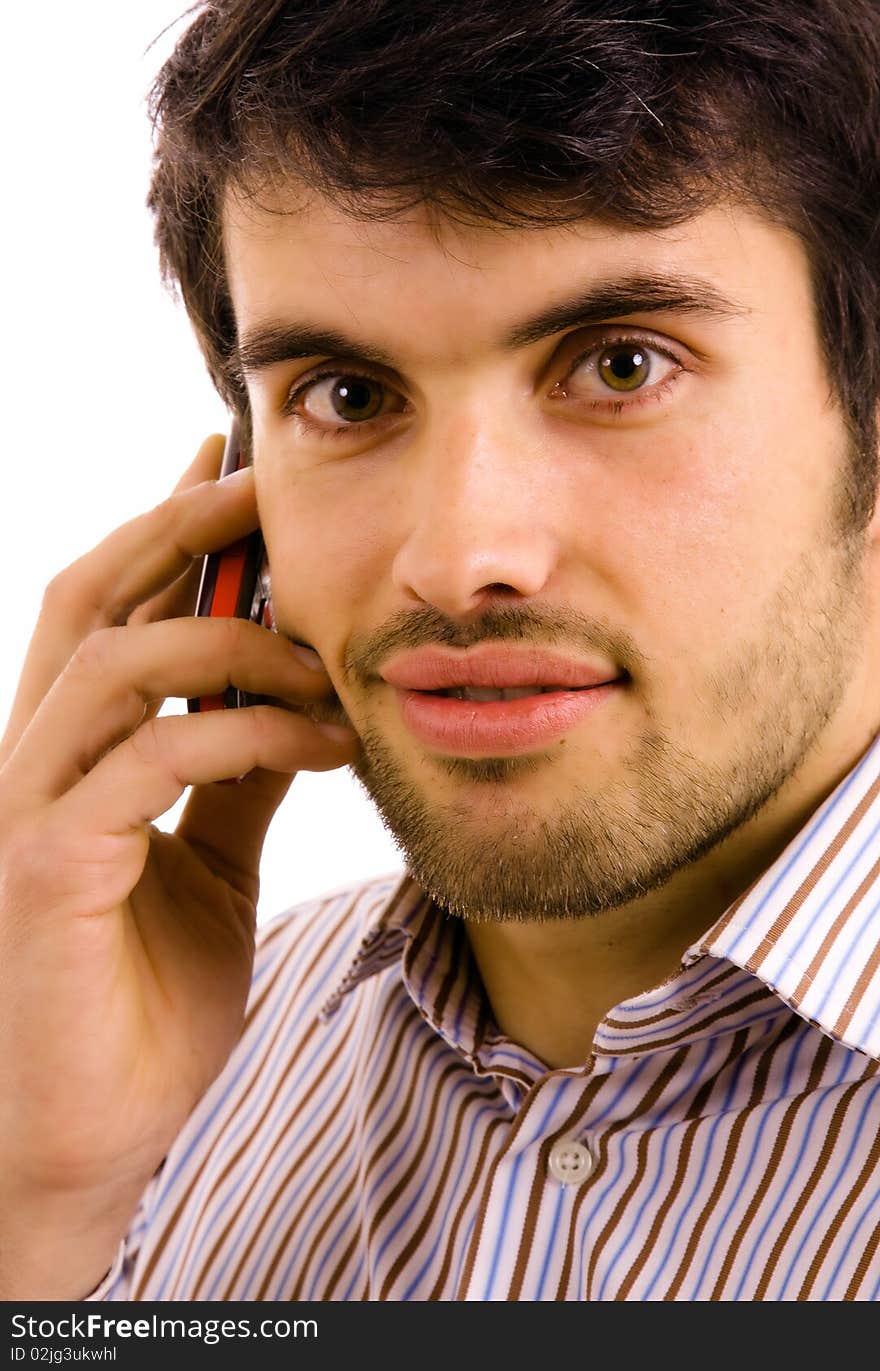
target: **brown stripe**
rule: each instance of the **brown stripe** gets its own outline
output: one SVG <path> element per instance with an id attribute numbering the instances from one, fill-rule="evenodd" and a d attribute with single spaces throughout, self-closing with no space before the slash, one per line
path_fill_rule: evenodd
<path id="1" fill-rule="evenodd" d="M 529 1101 L 524 1101 L 514 1119 L 504 1145 L 495 1156 L 485 1185 L 470 1244 L 455 1299 L 463 1299 L 471 1281 L 477 1253 L 486 1219 L 490 1197 L 495 1175 L 501 1162 L 516 1139 L 525 1122 L 529 1112 Z"/>
<path id="2" fill-rule="evenodd" d="M 461 1291 L 466 1291 L 465 1271 L 458 1290 L 444 1297 L 444 1291 L 452 1260 L 458 1231 L 477 1185 L 482 1179 L 488 1153 L 496 1132 L 509 1124 L 507 1117 L 501 1116 L 492 1120 L 487 1129 L 472 1171 L 471 1178 L 459 1205 L 447 1241 L 441 1267 L 434 1285 L 427 1299 L 433 1302 L 444 1298 L 458 1300 L 465 1298 Z"/>
<path id="3" fill-rule="evenodd" d="M 451 1076 L 461 1073 L 462 1068 L 461 1063 L 452 1060 L 444 1068 L 432 1092 L 433 1097 L 427 1118 L 419 1121 L 423 1126 L 415 1152 L 405 1169 L 385 1196 L 373 1214 L 370 1222 L 367 1240 L 367 1249 L 370 1254 L 377 1239 L 381 1225 L 387 1215 L 399 1201 L 416 1172 L 430 1141 L 443 1090 Z M 379 1299 L 387 1298 L 380 1293 Z"/>
<path id="4" fill-rule="evenodd" d="M 371 1155 L 368 1161 L 362 1177 L 362 1187 L 366 1188 L 381 1159 L 397 1137 L 404 1126 L 411 1111 L 420 1082 L 420 1075 L 426 1059 L 432 1051 L 436 1052 L 437 1043 L 434 1037 L 426 1035 L 419 1048 L 412 1063 L 407 1062 L 407 1088 L 393 1123 L 386 1131 L 381 1141 Z M 370 1104 L 378 1098 L 378 1092 L 374 1092 Z"/>
<path id="5" fill-rule="evenodd" d="M 305 1281 L 313 1263 L 317 1258 L 322 1241 L 334 1222 L 341 1209 L 350 1201 L 353 1190 L 357 1182 L 357 1171 L 354 1180 L 343 1190 L 338 1195 L 334 1204 L 325 1217 L 320 1227 L 314 1235 L 305 1259 L 301 1262 L 295 1283 L 289 1294 L 285 1293 L 280 1297 L 293 1302 L 302 1300 Z M 354 1212 L 356 1232 L 361 1232 L 357 1225 L 357 1211 L 355 1206 Z M 326 1180 L 325 1176 L 320 1176 L 317 1185 Z M 318 1291 L 316 1297 L 320 1299 L 325 1297 Z M 304 1203 L 303 1212 L 308 1212 Z"/>
<path id="6" fill-rule="evenodd" d="M 320 1298 L 326 1301 L 331 1300 L 336 1288 L 340 1282 L 343 1274 L 347 1267 L 361 1237 L 361 1228 L 356 1228 L 355 1232 L 333 1270 L 323 1293 Z"/>
<path id="7" fill-rule="evenodd" d="M 396 1121 L 386 1133 L 382 1141 L 370 1157 L 365 1168 L 359 1178 L 359 1187 L 365 1191 L 370 1177 L 382 1155 L 388 1148 L 401 1129 L 410 1111 L 416 1090 L 422 1063 L 429 1049 L 437 1046 L 433 1037 L 426 1037 L 417 1054 L 414 1065 L 409 1069 L 409 1085 Z M 355 1248 L 362 1235 L 362 1231 L 358 1230 L 334 1269 L 325 1292 L 321 1298 L 327 1300 L 331 1299 Z M 371 1105 L 375 1104 L 379 1092 L 374 1091 L 371 1097 Z"/>
<path id="8" fill-rule="evenodd" d="M 573 1248 L 577 1226 L 577 1217 L 584 1202 L 606 1170 L 608 1163 L 608 1143 L 614 1135 L 651 1109 L 674 1076 L 690 1050 L 683 1046 L 668 1062 L 630 1113 L 610 1126 L 600 1137 L 596 1167 L 579 1189 L 572 1212 L 564 1260 L 555 1298 L 557 1302 L 565 1300 L 573 1262 Z M 577 1299 L 588 1299 L 590 1294 L 578 1294 Z"/>
<path id="9" fill-rule="evenodd" d="M 404 1170 L 378 1206 L 371 1218 L 367 1240 L 368 1251 L 372 1249 L 378 1235 L 378 1231 L 387 1213 L 400 1198 L 417 1170 L 431 1136 L 444 1087 L 451 1076 L 460 1074 L 464 1069 L 462 1063 L 457 1059 L 448 1061 L 431 1089 L 431 1102 L 427 1117 L 418 1121 L 421 1129 L 419 1141 L 414 1153 Z"/>
<path id="10" fill-rule="evenodd" d="M 642 1018 L 628 1016 L 626 1020 L 616 1019 L 609 1015 L 603 1017 L 602 1024 L 616 1029 L 633 1031 L 653 1025 L 671 1017 L 679 1016 L 683 1010 L 680 1003 L 650 1017 Z M 701 999 L 733 975 L 742 974 L 742 969 L 734 964 L 729 964 L 717 975 L 700 988 L 699 995 Z"/>
<path id="11" fill-rule="evenodd" d="M 728 1137 L 723 1156 L 718 1163 L 716 1180 L 698 1218 L 694 1224 L 680 1264 L 663 1297 L 664 1301 L 675 1301 L 692 1263 L 702 1234 L 735 1170 L 737 1146 L 746 1124 L 756 1106 L 763 1101 L 772 1060 L 780 1045 L 801 1026 L 801 1021 L 793 1015 L 786 1018 L 777 1038 L 761 1049 L 760 1042 L 756 1042 L 752 1050 L 758 1053 L 748 1104 L 737 1112 Z M 713 1292 L 709 1299 L 718 1299 L 717 1293 Z"/>
<path id="12" fill-rule="evenodd" d="M 584 1089 L 577 1105 L 563 1125 L 542 1141 L 539 1149 L 516 1261 L 507 1297 L 507 1301 L 515 1301 L 519 1299 L 533 1244 L 541 1203 L 547 1187 L 546 1182 L 550 1151 L 558 1140 L 577 1126 L 602 1088 L 611 1079 L 606 1074 L 592 1078 Z"/>
<path id="13" fill-rule="evenodd" d="M 615 1301 L 625 1301 L 653 1252 L 666 1218 L 681 1190 L 688 1168 L 693 1142 L 703 1122 L 702 1113 L 714 1089 L 733 1063 L 737 1061 L 748 1039 L 748 1029 L 742 1028 L 734 1035 L 727 1057 L 719 1069 L 701 1085 L 685 1115 L 690 1120 L 684 1132 L 673 1179 L 657 1212 L 637 1258 L 619 1287 L 615 1297 Z"/>
<path id="14" fill-rule="evenodd" d="M 202 1179 L 198 1173 L 188 1187 L 183 1191 L 172 1215 L 163 1227 L 162 1233 L 137 1282 L 133 1283 L 130 1299 L 135 1300 L 142 1298 L 141 1293 L 148 1284 L 163 1253 L 195 1189 Z M 215 1147 L 229 1128 L 259 1084 L 263 1068 L 279 1036 L 285 1028 L 284 1020 L 280 1016 L 258 1064 L 251 1063 L 252 1073 L 242 1096 L 216 1136 Z M 304 984 L 314 971 L 357 902 L 355 899 L 340 920 L 332 926 L 303 974 Z M 290 1065 L 297 1060 L 313 1031 L 311 1027 L 304 1040 L 299 1045 Z M 190 1243 L 197 1227 L 197 1220 L 191 1226 Z M 205 1204 L 199 1208 L 199 1217 L 205 1212 Z M 290 958 L 284 957 L 283 964 L 289 966 Z M 248 1136 L 248 1146 L 253 1134 L 252 1129 Z M 315 917 L 319 918 L 323 910 L 318 910 Z M 217 1193 L 215 1184 L 212 1194 Z"/>
<path id="15" fill-rule="evenodd" d="M 846 1002 L 843 1010 L 833 1030 L 835 1034 L 843 1038 L 855 1013 L 859 1007 L 867 989 L 874 977 L 880 964 L 880 940 L 875 946 L 863 970 L 860 974 L 853 990 Z"/>
<path id="16" fill-rule="evenodd" d="M 828 928 L 819 948 L 812 959 L 793 994 L 792 1001 L 795 1005 L 799 1005 L 816 978 L 819 971 L 836 939 L 867 891 L 875 884 L 880 873 L 880 857 L 860 884 L 858 888 L 842 908 Z M 844 1027 L 847 1026 L 861 996 L 857 995 L 848 1001 L 842 1017 Z M 843 1031 L 837 1024 L 835 1030 L 839 1035 Z"/>
<path id="17" fill-rule="evenodd" d="M 453 988 L 461 977 L 462 955 L 462 943 L 465 937 L 462 925 L 458 924 L 445 935 L 449 938 L 448 966 L 431 1009 L 432 1020 L 435 1025 L 441 1024 Z"/>
<path id="18" fill-rule="evenodd" d="M 855 1013 L 859 1007 L 869 985 L 873 979 L 880 964 L 880 941 L 878 941 L 859 976 L 855 985 L 834 1028 L 835 1033 L 843 1037 L 847 1030 Z"/>
<path id="19" fill-rule="evenodd" d="M 817 1160 L 808 1179 L 796 1201 L 789 1211 L 787 1219 L 772 1248 L 752 1299 L 754 1303 L 763 1300 L 782 1253 L 795 1226 L 805 1210 L 818 1184 L 834 1150 L 844 1117 L 851 1101 L 860 1088 L 862 1081 L 856 1081 L 845 1089 L 834 1111 Z"/>
<path id="20" fill-rule="evenodd" d="M 781 1163 L 794 1121 L 803 1104 L 818 1087 L 825 1069 L 833 1045 L 830 1039 L 823 1036 L 816 1050 L 805 1089 L 793 1098 L 785 1112 L 776 1135 L 767 1167 L 750 1201 L 725 1254 L 716 1283 L 717 1298 L 722 1299 L 721 1295 L 748 1230 L 758 1215 L 762 1204 Z"/>
<path id="21" fill-rule="evenodd" d="M 226 1293 L 218 1298 L 230 1299 L 242 1269 L 260 1234 L 273 1215 L 281 1195 L 301 1168 L 306 1165 L 328 1130 L 338 1125 L 338 1114 L 329 1111 L 322 1125 L 313 1133 L 293 1164 L 287 1169 L 270 1199 L 264 1204 L 261 1216 L 250 1236 Z M 325 1182 L 327 1172 L 339 1157 L 345 1155 L 345 1145 L 341 1142 L 322 1166 L 309 1194 L 301 1201 L 297 1215 L 290 1222 L 290 1227 L 309 1214 L 311 1201 Z M 383 1073 L 384 1078 L 390 1073 L 407 1026 L 412 1021 L 405 1016 L 393 1045 Z M 264 1299 L 262 1291 L 271 1279 L 278 1264 L 287 1249 L 282 1245 L 275 1254 L 259 1293 L 252 1298 Z M 263 1172 L 285 1141 L 285 1135 L 282 1131 L 261 1165 L 259 1174 Z M 299 1113 L 313 1091 L 311 1086 L 303 1100 L 297 1100 L 296 1108 Z M 351 1136 L 356 1125 L 353 1121 L 347 1136 Z M 319 1084 L 323 1078 L 317 1076 L 316 1080 Z"/>
<path id="22" fill-rule="evenodd" d="M 259 994 L 247 1007 L 242 1033 L 246 1031 L 257 1016 L 281 975 L 293 965 L 301 941 L 313 929 L 313 924 L 303 921 L 285 951 L 278 959 L 272 972 L 260 987 Z M 283 924 L 278 931 L 286 931 Z M 286 926 L 289 932 L 291 924 Z"/>
<path id="23" fill-rule="evenodd" d="M 869 1179 L 876 1174 L 878 1161 L 880 1157 L 880 1133 L 875 1137 L 867 1158 L 847 1195 L 839 1207 L 832 1222 L 825 1230 L 797 1297 L 797 1301 L 806 1301 L 810 1299 L 813 1286 L 838 1233 L 855 1202 L 863 1192 Z M 879 1064 L 871 1061 L 861 1079 L 875 1075 Z"/>
<path id="24" fill-rule="evenodd" d="M 831 842 L 779 915 L 748 961 L 749 968 L 756 971 L 771 949 L 775 946 L 810 894 L 872 805 L 880 792 L 880 776 L 878 776 L 841 829 L 836 832 Z"/>
<path id="25" fill-rule="evenodd" d="M 394 1038 L 381 1076 L 371 1092 L 360 1117 L 362 1130 L 387 1086 L 408 1032 L 420 1021 L 412 1005 L 403 1018 Z M 289 1298 L 293 1300 L 301 1298 L 302 1287 L 308 1273 L 318 1256 L 324 1235 L 341 1207 L 351 1193 L 353 1187 L 361 1181 L 359 1167 L 355 1178 L 340 1196 L 314 1237 L 302 1263 L 300 1275 Z M 325 1181 L 326 1173 L 322 1168 L 317 1184 Z M 364 1045 L 364 1056 L 369 1057 L 369 1046 Z M 303 1204 L 303 1213 L 308 1213 L 308 1203 Z"/>
<path id="26" fill-rule="evenodd" d="M 875 1255 L 880 1244 L 880 1222 L 878 1222 L 860 1256 L 857 1264 L 843 1297 L 843 1301 L 852 1301 L 856 1299 L 862 1282 L 870 1269 Z"/>
<path id="27" fill-rule="evenodd" d="M 200 1210 L 201 1216 L 209 1213 L 227 1178 L 248 1150 L 255 1138 L 259 1137 L 262 1126 L 277 1100 L 280 1093 L 289 1083 L 293 1060 L 279 1077 L 271 1096 L 247 1137 L 239 1146 L 214 1183 Z M 198 1289 L 248 1201 L 248 1194 L 265 1171 L 275 1152 L 274 1146 L 263 1159 L 258 1170 L 248 1172 L 248 1185 L 237 1205 L 232 1211 L 224 1227 L 214 1243 L 207 1258 L 203 1259 L 198 1276 L 193 1278 L 193 1298 L 199 1298 Z M 300 1051 L 306 1046 L 319 1025 L 315 1019 L 310 1024 L 301 1044 Z M 316 1078 L 309 1086 L 303 1101 L 305 1105 L 320 1083 Z M 190 1248 L 195 1238 L 195 1224 L 188 1235 Z M 256 1239 L 252 1234 L 245 1251 L 245 1256 Z M 241 1265 L 240 1261 L 233 1279 L 237 1278 Z M 228 1293 L 218 1298 L 226 1299 L 230 1298 Z"/>
<path id="28" fill-rule="evenodd" d="M 627 1186 L 615 1205 L 611 1215 L 598 1236 L 590 1255 L 587 1269 L 585 1298 L 591 1299 L 595 1271 L 604 1248 L 616 1230 L 632 1198 L 638 1191 L 646 1170 L 648 1152 L 653 1130 L 642 1131 L 637 1144 L 637 1161 L 635 1170 Z M 668 1065 L 665 1083 L 661 1075 L 654 1086 L 660 1086 L 663 1081 L 662 1088 L 656 1089 L 649 1108 L 659 1099 L 667 1085 L 671 1085 L 694 1050 L 693 1045 L 681 1049 Z M 632 1123 L 634 1115 L 627 1122 Z M 593 1179 L 591 1174 L 587 1184 Z"/>
<path id="29" fill-rule="evenodd" d="M 445 1191 L 451 1169 L 456 1156 L 462 1127 L 472 1105 L 479 1101 L 485 1105 L 487 1101 L 487 1091 L 478 1087 L 467 1092 L 459 1102 L 452 1132 L 446 1147 L 446 1159 L 430 1197 L 427 1208 L 423 1210 L 419 1224 L 397 1256 L 381 1288 L 378 1299 L 382 1301 L 389 1300 L 396 1281 L 410 1262 L 431 1229 L 441 1198 Z"/>
<path id="30" fill-rule="evenodd" d="M 330 1007 L 331 1013 L 346 995 L 363 979 L 378 970 L 399 960 L 400 947 L 409 935 L 401 924 L 393 925 L 392 917 L 406 892 L 401 885 L 395 893 L 391 905 L 382 911 L 378 920 L 372 922 L 361 912 L 361 927 L 366 927 L 357 949 L 344 976 L 325 999 L 320 1009 L 320 1016 Z M 406 913 L 410 921 L 418 916 L 418 905 Z M 430 901 L 424 900 L 421 905 L 430 905 Z"/>
<path id="31" fill-rule="evenodd" d="M 299 1203 L 296 1215 L 290 1219 L 283 1241 L 278 1244 L 269 1266 L 257 1291 L 247 1298 L 259 1301 L 267 1300 L 269 1288 L 282 1259 L 290 1256 L 295 1229 L 311 1212 L 312 1206 L 326 1183 L 327 1174 L 332 1172 L 339 1162 L 356 1146 L 357 1116 L 355 1110 L 345 1132 L 339 1137 L 334 1138 L 336 1145 L 328 1154 L 325 1167 L 320 1167 L 316 1178 Z M 300 1260 L 293 1291 L 280 1293 L 278 1297 L 287 1300 L 296 1300 L 302 1298 L 300 1291 L 309 1264 Z M 337 1116 L 328 1114 L 325 1124 L 315 1136 L 309 1151 L 310 1155 L 328 1127 L 340 1125 Z M 325 1220 L 324 1229 L 331 1222 L 337 1211 L 350 1195 L 353 1187 L 351 1183 L 340 1195 L 333 1211 Z M 228 1300 L 235 1298 L 234 1291 L 242 1262 L 221 1299 Z M 301 1157 L 286 1175 L 280 1189 L 284 1189 L 302 1165 Z M 278 1201 L 278 1191 L 271 1202 L 266 1205 L 263 1214 L 263 1223 L 273 1212 L 273 1205 Z M 308 1256 L 316 1246 L 314 1239 Z"/>
<path id="32" fill-rule="evenodd" d="M 442 943 L 442 938 L 437 938 L 438 933 L 443 931 L 438 929 L 439 912 L 432 901 L 427 909 L 415 933 L 410 937 L 403 955 L 402 964 L 403 973 L 407 980 L 415 979 L 417 961 L 427 942 L 429 936 L 433 935 L 437 941 Z"/>
<path id="33" fill-rule="evenodd" d="M 763 982 L 752 991 L 730 1004 L 719 1007 L 712 1013 L 666 1038 L 652 1040 L 647 1049 L 652 1053 L 670 1048 L 686 1039 L 697 1041 L 705 1029 L 737 1014 L 751 1005 L 766 999 L 768 1003 L 768 1010 L 771 1006 L 778 1011 L 783 1004 Z M 646 1047 L 645 1043 L 637 1043 L 630 1048 L 615 1047 L 613 1055 L 617 1057 L 624 1057 L 645 1053 Z M 726 1031 L 734 1031 L 732 1026 Z M 718 1034 L 726 1030 L 719 1029 Z"/>
<path id="34" fill-rule="evenodd" d="M 471 1059 L 475 1060 L 482 1046 L 487 1033 L 493 1021 L 487 995 L 481 990 L 479 997 L 479 1005 L 477 1019 L 474 1032 L 474 1044 Z"/>

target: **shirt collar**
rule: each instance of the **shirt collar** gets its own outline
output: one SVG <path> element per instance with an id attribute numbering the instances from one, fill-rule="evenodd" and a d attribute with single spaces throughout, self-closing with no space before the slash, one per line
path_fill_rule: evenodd
<path id="1" fill-rule="evenodd" d="M 756 976 L 804 1018 L 836 1040 L 871 1057 L 880 1059 L 880 734 L 777 859 L 683 957 L 686 966 L 704 954 L 725 959 Z"/>
<path id="2" fill-rule="evenodd" d="M 880 735 L 774 862 L 683 955 L 682 966 L 687 968 L 704 955 L 727 961 L 753 975 L 799 1015 L 836 1040 L 873 1058 L 880 1056 Z M 391 963 L 401 964 L 408 991 L 425 1018 L 460 1051 L 473 1059 L 484 1031 L 478 997 L 456 990 L 457 1011 L 450 1016 L 449 988 L 455 978 L 455 962 L 462 962 L 460 921 L 445 916 L 406 871 L 382 911 L 364 930 L 357 952 L 320 1014 L 327 1019 L 352 989 Z M 465 982 L 473 975 L 473 959 L 466 958 Z"/>

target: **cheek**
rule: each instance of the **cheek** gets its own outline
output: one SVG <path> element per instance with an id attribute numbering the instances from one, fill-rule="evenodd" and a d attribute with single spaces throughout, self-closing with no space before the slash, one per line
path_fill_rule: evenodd
<path id="1" fill-rule="evenodd" d="M 734 643 L 749 639 L 784 569 L 796 558 L 804 542 L 803 495 L 784 464 L 768 459 L 767 430 L 746 412 L 732 418 L 728 410 L 722 419 L 705 414 L 699 424 L 658 430 L 649 454 L 642 448 L 628 468 L 624 462 L 605 492 L 604 523 L 615 535 L 603 540 L 603 560 L 610 591 L 610 614 L 616 613 L 648 660 L 646 671 L 656 680 L 682 686 L 704 667 L 711 670 Z"/>
<path id="2" fill-rule="evenodd" d="M 288 631 L 295 627 L 315 645 L 328 651 L 328 659 L 362 616 L 362 609 L 381 583 L 387 558 L 383 550 L 387 540 L 387 501 L 365 498 L 373 493 L 362 485 L 356 498 L 351 488 L 346 492 L 331 487 L 336 483 L 307 474 L 283 481 L 266 477 L 258 483 L 258 493 L 265 539 L 270 548 L 273 600 L 280 625 Z M 384 506 L 385 524 L 380 514 Z"/>

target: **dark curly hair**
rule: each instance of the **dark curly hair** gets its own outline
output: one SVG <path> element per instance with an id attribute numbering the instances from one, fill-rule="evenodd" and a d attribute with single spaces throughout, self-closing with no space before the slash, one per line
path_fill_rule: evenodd
<path id="1" fill-rule="evenodd" d="M 164 279 L 183 297 L 215 385 L 250 433 L 247 394 L 236 361 L 236 327 L 223 267 L 220 212 L 227 186 L 252 194 L 269 178 L 290 172 L 358 218 L 384 218 L 421 203 L 461 223 L 551 227 L 586 217 L 637 228 L 670 227 L 725 199 L 749 205 L 802 239 L 810 264 L 817 331 L 833 396 L 839 404 L 851 439 L 847 497 L 851 527 L 864 529 L 874 509 L 880 361 L 880 5 L 876 0 L 561 0 L 221 0 L 202 0 L 149 95 L 156 149 L 149 198 Z"/>

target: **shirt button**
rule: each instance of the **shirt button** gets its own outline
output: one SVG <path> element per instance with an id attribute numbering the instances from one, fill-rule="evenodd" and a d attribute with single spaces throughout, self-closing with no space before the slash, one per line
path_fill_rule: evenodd
<path id="1" fill-rule="evenodd" d="M 588 1177 L 593 1168 L 592 1158 L 587 1148 L 581 1143 L 571 1138 L 564 1138 L 557 1141 L 551 1148 L 548 1161 L 548 1168 L 553 1178 L 565 1185 L 578 1185 Z"/>

